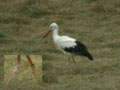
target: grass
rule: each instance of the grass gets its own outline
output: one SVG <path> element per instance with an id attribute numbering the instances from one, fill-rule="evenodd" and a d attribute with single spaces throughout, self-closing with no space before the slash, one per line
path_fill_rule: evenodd
<path id="1" fill-rule="evenodd" d="M 4 64 L 3 57 L 4 56 L 0 55 L 0 59 L 1 57 L 0 62 L 0 71 L 1 69 L 0 76 L 0 82 L 4 81 L 3 80 L 4 74 L 3 76 L 4 69 L 3 68 Z"/>
<path id="2" fill-rule="evenodd" d="M 36 78 L 37 82 L 35 81 L 33 77 L 32 72 L 30 65 L 29 65 L 26 57 L 24 56 L 26 55 L 21 55 L 21 64 L 19 69 L 20 71 L 21 72 L 17 74 L 16 78 L 11 81 L 9 85 L 17 85 L 15 86 L 19 85 L 23 85 L 35 83 L 41 83 L 42 81 L 42 59 L 40 55 L 30 55 L 31 59 L 32 59 L 34 64 L 35 64 L 36 70 Z M 16 66 L 16 60 L 17 56 L 15 55 L 5 55 L 4 58 L 4 83 L 6 84 L 12 75 L 14 70 L 15 70 Z"/>
<path id="3" fill-rule="evenodd" d="M 0 55 L 0 89 L 4 88 L 4 83 L 3 85 L 4 77 L 4 60 L 3 55 Z"/>
<path id="4" fill-rule="evenodd" d="M 39 54 L 43 55 L 43 81 L 42 85 L 34 83 L 31 85 L 19 85 L 19 86 L 12 84 L 9 89 L 13 90 L 20 89 L 27 89 L 27 88 L 31 89 L 39 90 L 37 89 L 45 90 L 49 89 L 50 90 L 78 90 L 76 89 L 83 90 L 119 90 L 120 88 L 119 83 L 120 85 L 120 65 L 119 60 L 120 60 L 119 56 L 120 48 L 119 50 L 120 40 L 119 38 L 120 34 L 120 1 L 118 0 L 75 0 L 77 1 L 69 0 L 7 0 L 5 1 L 1 1 L 0 6 L 0 34 L 2 34 L 2 37 L 0 37 L 0 54 Z M 72 63 L 68 66 L 66 65 L 67 61 L 67 57 L 65 56 L 54 48 L 54 44 L 52 41 L 52 35 L 48 36 L 48 38 L 44 39 L 42 38 L 49 28 L 49 25 L 53 22 L 58 23 L 60 31 L 60 35 L 67 35 L 75 38 L 85 43 L 89 50 L 92 54 L 94 58 L 93 62 L 88 61 L 86 58 L 76 56 L 77 65 L 72 64 Z"/>

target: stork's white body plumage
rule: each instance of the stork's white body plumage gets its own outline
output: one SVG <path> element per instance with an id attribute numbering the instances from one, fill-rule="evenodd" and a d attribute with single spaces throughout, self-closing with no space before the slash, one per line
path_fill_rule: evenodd
<path id="1" fill-rule="evenodd" d="M 64 53 L 66 55 L 70 56 L 72 54 L 70 53 L 69 53 L 64 50 L 66 48 L 74 47 L 76 44 L 75 42 L 76 40 L 72 38 L 65 36 L 59 36 L 56 38 L 57 37 L 53 37 L 54 43 L 57 49 L 58 49 Z"/>
<path id="2" fill-rule="evenodd" d="M 72 58 L 73 60 L 74 61 L 75 61 L 72 54 L 75 54 L 85 56 L 89 58 L 91 60 L 93 60 L 93 58 L 89 52 L 88 52 L 87 48 L 84 44 L 79 41 L 76 40 L 76 39 L 66 36 L 59 36 L 58 31 L 58 25 L 56 23 L 52 23 L 50 26 L 50 30 L 48 32 L 44 37 L 46 37 L 52 30 L 53 32 L 53 40 L 56 47 L 58 49 L 63 52 L 63 53 L 69 57 L 69 59 Z"/>

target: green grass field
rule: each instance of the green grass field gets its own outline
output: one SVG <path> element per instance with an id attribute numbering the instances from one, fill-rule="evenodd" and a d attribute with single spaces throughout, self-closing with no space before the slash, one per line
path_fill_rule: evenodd
<path id="1" fill-rule="evenodd" d="M 0 83 L 3 82 L 4 78 L 4 62 L 3 57 L 4 56 L 0 55 L 0 72 L 1 70 L 0 75 Z"/>
<path id="2" fill-rule="evenodd" d="M 120 58 L 119 54 L 120 50 L 119 48 L 120 44 L 120 38 L 119 40 L 120 32 L 120 0 L 1 0 L 0 5 L 0 54 L 14 54 L 18 53 L 23 54 L 39 54 L 43 55 L 43 81 L 42 85 L 34 83 L 31 85 L 20 85 L 18 86 L 14 85 L 8 88 L 14 90 L 18 89 L 21 90 L 29 88 L 29 90 L 39 90 L 37 89 L 44 90 L 120 90 Z M 60 31 L 60 35 L 67 35 L 73 37 L 82 42 L 87 46 L 89 50 L 92 54 L 94 58 L 93 62 L 88 61 L 87 58 L 76 56 L 77 65 L 71 64 L 68 66 L 66 65 L 68 61 L 66 56 L 63 56 L 63 54 L 55 49 L 54 44 L 52 40 L 52 35 L 45 39 L 42 38 L 44 34 L 49 30 L 49 26 L 52 22 L 56 22 L 59 26 Z"/>

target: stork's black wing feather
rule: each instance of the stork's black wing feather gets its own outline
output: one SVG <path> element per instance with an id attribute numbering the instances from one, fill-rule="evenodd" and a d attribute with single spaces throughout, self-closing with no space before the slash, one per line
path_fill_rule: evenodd
<path id="1" fill-rule="evenodd" d="M 79 41 L 75 41 L 76 45 L 73 47 L 68 47 L 70 48 L 65 47 L 64 49 L 67 53 L 68 52 L 76 54 L 81 55 L 88 57 L 90 60 L 94 60 L 93 59 L 92 55 L 88 52 L 87 48 L 84 44 Z"/>

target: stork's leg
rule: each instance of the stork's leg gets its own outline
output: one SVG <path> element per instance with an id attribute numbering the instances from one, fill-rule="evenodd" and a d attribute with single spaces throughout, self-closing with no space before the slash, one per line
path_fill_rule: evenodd
<path id="1" fill-rule="evenodd" d="M 70 56 L 68 56 L 68 60 L 70 63 Z"/>
<path id="2" fill-rule="evenodd" d="M 32 73 L 35 80 L 35 67 L 29 55 L 26 55 L 27 58 L 30 65 L 32 69 Z"/>
<path id="3" fill-rule="evenodd" d="M 71 57 L 74 63 L 76 64 L 76 62 L 72 54 Z"/>
<path id="4" fill-rule="evenodd" d="M 21 61 L 20 55 L 17 55 L 17 58 L 16 67 L 13 74 L 9 79 L 7 83 L 8 84 L 15 78 L 20 71 L 20 59 Z"/>
<path id="5" fill-rule="evenodd" d="M 70 63 L 70 59 L 71 59 L 69 55 L 68 57 L 68 61 L 66 65 L 69 65 Z"/>

